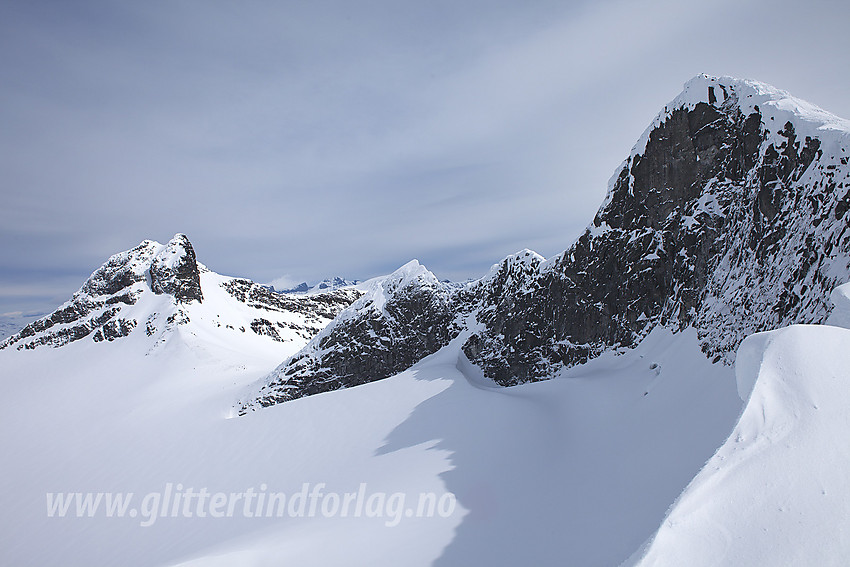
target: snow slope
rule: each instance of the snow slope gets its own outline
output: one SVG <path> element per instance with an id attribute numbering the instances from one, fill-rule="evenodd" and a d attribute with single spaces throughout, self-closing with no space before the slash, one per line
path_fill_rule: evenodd
<path id="1" fill-rule="evenodd" d="M 730 368 L 709 364 L 698 348 L 695 332 L 673 334 L 660 330 L 624 356 L 606 355 L 555 380 L 505 389 L 488 382 L 463 358 L 458 340 L 399 375 L 366 385 L 299 399 L 233 419 L 229 412 L 234 395 L 277 363 L 258 352 L 236 366 L 177 339 L 146 357 L 146 342 L 133 339 L 111 343 L 76 342 L 59 349 L 0 352 L 0 450 L 7 457 L 0 489 L 0 554 L 5 564 L 70 565 L 460 565 L 615 565 L 626 558 L 654 531 L 668 506 L 726 436 L 741 407 Z M 369 492 L 404 493 L 409 504 L 421 492 L 456 495 L 457 507 L 448 517 L 403 517 L 395 524 L 392 517 L 218 518 L 161 517 L 145 528 L 138 517 L 47 517 L 45 492 L 161 492 L 168 483 L 229 493 L 254 488 L 295 494 L 305 484 L 325 483 L 325 491 L 354 492 L 364 482 Z"/>
<path id="2" fill-rule="evenodd" d="M 3 395 L 0 404 L 0 447 L 6 457 L 2 478 L 0 524 L 0 556 L 4 565 L 169 565 L 204 550 L 274 528 L 279 537 L 298 543 L 301 530 L 312 534 L 312 522 L 258 518 L 160 518 L 150 527 L 142 527 L 140 517 L 106 518 L 46 517 L 46 491 L 132 492 L 139 495 L 162 490 L 168 484 L 210 488 L 210 492 L 239 492 L 266 483 L 271 490 L 295 493 L 304 482 L 324 482 L 337 490 L 356 489 L 360 482 L 391 487 L 401 478 L 412 491 L 437 491 L 436 473 L 444 468 L 443 453 L 417 448 L 376 459 L 374 453 L 389 430 L 404 419 L 409 407 L 444 384 L 397 382 L 376 399 L 327 399 L 243 419 L 228 419 L 234 392 L 273 368 L 278 358 L 271 352 L 242 351 L 227 362 L 178 338 L 148 357 L 144 341 L 130 340 L 110 344 L 79 342 L 60 349 L 0 353 Z M 448 538 L 452 525 L 429 527 L 428 533 Z M 359 531 L 374 523 L 383 528 L 384 518 L 355 525 Z M 403 526 L 394 533 L 401 537 L 407 532 Z"/>
<path id="3" fill-rule="evenodd" d="M 847 441 L 850 430 L 850 330 L 840 327 L 799 325 L 747 337 L 738 351 L 737 380 L 740 393 L 748 402 L 733 432 L 678 500 L 635 566 L 770 565 L 846 565 L 850 550 L 850 446 Z"/>
<path id="4" fill-rule="evenodd" d="M 9 565 L 401 565 L 617 565 L 633 555 L 630 565 L 841 565 L 850 552 L 848 517 L 850 453 L 842 442 L 850 431 L 849 329 L 823 325 L 792 327 L 747 338 L 738 354 L 737 378 L 727 366 L 710 364 L 700 352 L 695 331 L 654 330 L 638 347 L 619 356 L 608 353 L 548 381 L 501 389 L 487 379 L 461 354 L 462 337 L 399 375 L 370 384 L 299 399 L 236 418 L 229 412 L 234 395 L 277 363 L 260 351 L 244 352 L 241 364 L 229 364 L 179 337 L 146 357 L 148 343 L 134 338 L 107 344 L 82 341 L 57 349 L 0 351 L 0 450 L 6 456 L 0 488 L 0 557 Z M 146 528 L 139 517 L 48 517 L 46 492 L 160 492 L 169 484 L 226 493 L 260 489 L 295 494 L 305 485 L 324 483 L 324 492 L 355 493 L 363 483 L 370 493 L 405 494 L 407 506 L 422 492 L 455 495 L 458 505 L 448 517 L 243 517 L 160 517 Z"/>

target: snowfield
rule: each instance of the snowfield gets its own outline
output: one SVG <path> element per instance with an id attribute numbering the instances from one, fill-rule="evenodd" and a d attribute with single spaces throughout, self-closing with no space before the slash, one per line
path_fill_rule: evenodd
<path id="1" fill-rule="evenodd" d="M 202 348 L 196 336 L 179 336 L 150 354 L 145 341 L 79 342 L 57 349 L 0 352 L 3 392 L 0 408 L 0 449 L 5 456 L 0 521 L 2 562 L 17 565 L 473 565 L 617 565 L 629 559 L 639 565 L 771 564 L 840 564 L 850 553 L 848 522 L 850 452 L 842 441 L 850 433 L 849 330 L 831 326 L 796 326 L 745 340 L 736 370 L 706 361 L 691 330 L 676 334 L 658 328 L 633 351 L 606 355 L 545 382 L 502 389 L 489 382 L 460 354 L 460 339 L 401 374 L 379 382 L 297 400 L 234 418 L 231 402 L 245 386 L 273 368 L 278 358 L 246 350 L 239 365 L 226 350 Z M 194 507 L 159 505 L 142 510 L 142 495 L 203 490 L 213 493 L 320 491 L 315 514 L 252 515 L 238 501 L 230 517 L 199 517 Z M 49 493 L 134 493 L 124 517 L 108 517 L 103 507 L 90 517 L 77 517 L 73 502 L 66 517 L 48 515 Z M 323 514 L 324 495 L 360 492 L 400 496 L 359 515 Z M 411 516 L 421 493 L 455 499 L 449 515 Z"/>
<path id="2" fill-rule="evenodd" d="M 749 401 L 732 434 L 680 497 L 636 566 L 715 565 L 846 565 L 850 552 L 850 447 L 846 441 L 850 426 L 850 330 L 834 326 L 795 325 L 784 329 L 752 335 L 740 345 L 736 367 L 739 394 Z M 830 322 L 846 321 L 850 312 L 843 303 L 837 303 Z M 844 298 L 850 289 L 844 284 L 832 296 Z"/>
<path id="3" fill-rule="evenodd" d="M 277 363 L 256 354 L 237 366 L 188 340 L 175 340 L 148 356 L 145 342 L 128 339 L 109 344 L 82 341 L 59 349 L 0 353 L 3 381 L 0 443 L 7 458 L 3 476 L 2 555 L 9 564 L 68 565 L 258 565 L 294 563 L 312 565 L 464 565 L 481 562 L 493 564 L 616 564 L 628 557 L 658 526 L 667 508 L 728 434 L 741 406 L 730 368 L 710 364 L 698 350 L 694 334 L 659 331 L 627 354 L 604 356 L 553 381 L 506 389 L 487 383 L 461 355 L 458 341 L 398 376 L 368 385 L 305 398 L 235 418 L 229 412 L 234 395 Z M 324 482 L 323 492 L 354 493 L 365 483 L 368 493 L 405 494 L 406 507 L 414 508 L 420 493 L 453 494 L 457 505 L 448 517 L 393 517 L 387 511 L 375 517 L 245 517 L 239 505 L 233 517 L 184 517 L 182 506 L 176 515 L 108 517 L 104 511 L 78 519 L 72 504 L 68 517 L 47 516 L 47 493 L 134 493 L 137 504 L 144 494 L 164 492 L 167 484 L 212 492 L 283 492 L 290 495 Z"/>

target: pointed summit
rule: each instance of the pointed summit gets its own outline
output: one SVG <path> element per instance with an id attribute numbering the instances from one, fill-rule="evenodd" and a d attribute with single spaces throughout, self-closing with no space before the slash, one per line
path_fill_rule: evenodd
<path id="1" fill-rule="evenodd" d="M 178 233 L 168 243 L 153 259 L 150 266 L 151 288 L 155 293 L 173 295 L 178 302 L 187 303 L 194 301 L 203 302 L 203 294 L 201 289 L 199 268 L 193 247 L 186 236 Z"/>
<path id="2" fill-rule="evenodd" d="M 403 370 L 445 345 L 454 333 L 452 322 L 454 316 L 448 303 L 452 287 L 439 281 L 436 276 L 416 260 L 412 260 L 389 275 L 372 279 L 358 286 L 366 292 L 315 337 L 306 347 L 282 364 L 246 395 L 247 399 L 240 401 L 238 410 L 243 413 L 258 406 L 267 406 L 308 395 L 334 390 L 385 378 Z"/>
<path id="3" fill-rule="evenodd" d="M 200 289 L 199 268 L 193 247 L 185 235 L 177 234 L 165 245 L 146 239 L 133 249 L 113 255 L 97 270 L 85 282 L 77 294 L 95 297 L 116 294 L 138 282 L 148 282 L 151 290 L 157 294 L 170 294 L 179 302 L 202 301 L 203 297 Z"/>

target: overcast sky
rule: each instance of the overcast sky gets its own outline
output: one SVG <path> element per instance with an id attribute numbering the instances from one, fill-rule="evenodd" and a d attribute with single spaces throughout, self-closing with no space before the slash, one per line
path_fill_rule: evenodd
<path id="1" fill-rule="evenodd" d="M 69 297 L 108 256 L 148 238 L 164 242 L 177 232 L 187 233 L 203 263 L 218 272 L 266 282 L 316 280 L 335 275 L 361 279 L 389 272 L 415 257 L 444 279 L 476 278 L 507 254 L 529 247 L 548 257 L 565 249 L 589 222 L 604 197 L 608 179 L 655 114 L 698 72 L 762 79 L 842 116 L 850 117 L 850 10 L 844 1 L 512 1 L 490 0 L 242 2 L 188 1 L 0 1 L 0 243 L 0 313 L 49 311 Z"/>

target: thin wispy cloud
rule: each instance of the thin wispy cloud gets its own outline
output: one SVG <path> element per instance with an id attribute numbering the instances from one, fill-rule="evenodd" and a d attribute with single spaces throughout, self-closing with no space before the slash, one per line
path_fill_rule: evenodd
<path id="1" fill-rule="evenodd" d="M 163 241 L 179 231 L 190 235 L 201 260 L 217 271 L 258 279 L 316 280 L 335 275 L 361 279 L 385 273 L 415 257 L 444 278 L 478 277 L 503 256 L 527 246 L 549 256 L 566 248 L 588 222 L 603 198 L 608 177 L 654 114 L 677 93 L 683 82 L 699 72 L 745 76 L 770 82 L 840 114 L 850 115 L 844 59 L 850 40 L 841 29 L 849 9 L 838 2 L 671 2 L 638 2 L 310 2 L 50 3 L 7 3 L 0 7 L 0 165 L 3 175 L 0 221 L 0 281 L 37 285 L 48 270 L 74 271 L 76 283 L 53 280 L 68 295 L 110 254 L 133 246 L 146 237 Z M 16 298 L 0 293 L 0 311 L 17 311 Z M 804 30 L 807 42 L 789 41 L 785 29 Z"/>

